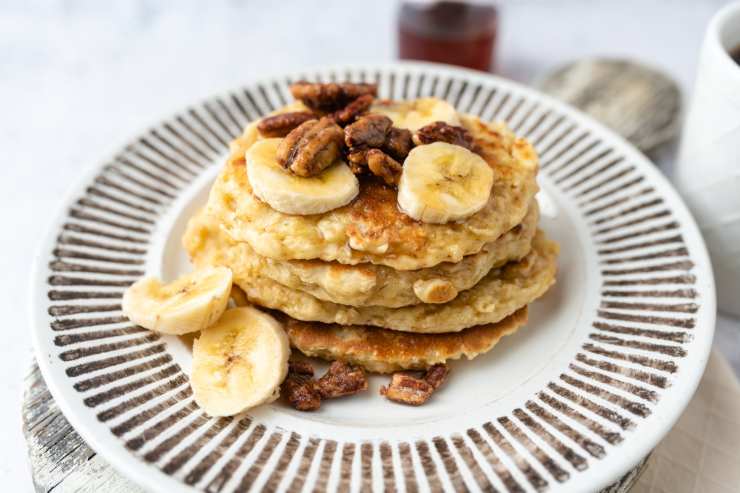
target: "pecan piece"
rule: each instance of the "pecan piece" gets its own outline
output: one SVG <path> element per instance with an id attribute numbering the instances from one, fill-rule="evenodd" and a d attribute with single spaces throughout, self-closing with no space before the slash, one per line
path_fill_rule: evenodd
<path id="1" fill-rule="evenodd" d="M 350 148 L 347 157 L 351 171 L 356 175 L 364 173 L 367 169 L 367 154 L 368 150 L 363 148 Z"/>
<path id="2" fill-rule="evenodd" d="M 392 401 L 404 404 L 418 406 L 424 404 L 431 396 L 434 390 L 433 386 L 425 380 L 413 376 L 407 373 L 400 372 L 393 374 L 390 385 L 381 387 L 380 394 Z"/>
<path id="3" fill-rule="evenodd" d="M 406 130 L 393 128 L 391 119 L 383 115 L 371 114 L 362 117 L 344 129 L 345 143 L 349 148 L 348 158 L 352 171 L 356 174 L 364 172 L 366 166 L 374 174 L 382 179 L 388 185 L 397 185 L 403 166 L 394 158 L 403 159 L 408 153 L 412 145 L 410 132 Z"/>
<path id="4" fill-rule="evenodd" d="M 321 405 L 321 399 L 320 395 L 316 390 L 314 381 L 294 376 L 288 376 L 282 386 L 282 391 L 285 395 L 290 405 L 297 410 L 302 411 L 313 411 L 319 409 Z"/>
<path id="5" fill-rule="evenodd" d="M 393 374 L 390 384 L 381 388 L 380 393 L 390 400 L 396 402 L 417 406 L 425 403 L 431 396 L 445 381 L 449 372 L 449 367 L 443 363 L 430 366 L 421 378 L 416 377 L 406 372 L 400 372 Z"/>
<path id="6" fill-rule="evenodd" d="M 344 141 L 348 148 L 359 147 L 373 147 L 377 148 L 385 144 L 388 134 L 392 126 L 392 120 L 386 116 L 382 115 L 375 115 L 371 114 L 362 117 L 344 129 Z"/>
<path id="7" fill-rule="evenodd" d="M 309 362 L 301 360 L 289 360 L 289 373 L 306 376 L 310 378 L 314 377 L 314 371 L 313 367 Z"/>
<path id="8" fill-rule="evenodd" d="M 259 132 L 262 136 L 267 138 L 280 137 L 285 137 L 291 131 L 306 121 L 316 119 L 315 115 L 309 112 L 289 112 L 271 116 L 264 118 L 258 123 L 257 128 Z"/>
<path id="9" fill-rule="evenodd" d="M 343 126 L 352 122 L 360 115 L 369 109 L 374 99 L 373 95 L 369 94 L 362 95 L 343 108 L 333 113 L 331 116 L 338 124 Z"/>
<path id="10" fill-rule="evenodd" d="M 367 160 L 367 165 L 370 171 L 375 175 L 379 177 L 388 185 L 393 186 L 398 185 L 402 170 L 402 165 L 385 153 L 378 149 L 369 149 L 366 154 Z"/>
<path id="11" fill-rule="evenodd" d="M 321 404 L 321 397 L 316 387 L 316 382 L 312 379 L 313 373 L 313 368 L 306 362 L 289 361 L 289 373 L 281 386 L 281 392 L 293 408 L 302 411 L 311 411 L 319 409 Z"/>
<path id="12" fill-rule="evenodd" d="M 310 120 L 303 123 L 288 134 L 279 145 L 277 151 L 277 159 L 279 164 L 299 176 L 307 177 L 316 175 L 329 166 L 340 157 L 343 139 L 344 135 L 341 128 L 330 118 L 325 117 L 318 120 Z"/>
<path id="13" fill-rule="evenodd" d="M 427 369 L 423 377 L 424 380 L 432 386 L 435 391 L 443 384 L 447 377 L 449 373 L 449 368 L 445 363 L 440 363 L 432 366 Z"/>
<path id="14" fill-rule="evenodd" d="M 334 361 L 324 375 L 317 380 L 316 385 L 318 392 L 324 399 L 337 397 L 354 394 L 367 389 L 367 380 L 364 370 L 360 367 L 356 366 L 340 361 Z"/>
<path id="15" fill-rule="evenodd" d="M 377 85 L 364 83 L 310 83 L 306 81 L 299 81 L 290 85 L 290 90 L 294 98 L 302 101 L 305 105 L 313 110 L 325 112 L 332 112 L 344 107 L 352 101 L 362 96 L 367 95 L 375 96 L 377 93 Z"/>
<path id="16" fill-rule="evenodd" d="M 382 150 L 397 160 L 404 160 L 414 145 L 411 132 L 407 129 L 392 127 L 388 133 L 387 138 L 382 148 Z"/>
<path id="17" fill-rule="evenodd" d="M 442 121 L 438 121 L 418 129 L 413 138 L 413 142 L 418 145 L 427 144 L 440 141 L 464 147 L 474 152 L 477 152 L 477 147 L 471 134 L 465 128 L 457 126 L 450 125 Z"/>

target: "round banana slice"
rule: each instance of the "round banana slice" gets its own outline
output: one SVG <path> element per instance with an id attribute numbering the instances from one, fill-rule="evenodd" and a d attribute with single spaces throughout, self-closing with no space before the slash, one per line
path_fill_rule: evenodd
<path id="1" fill-rule="evenodd" d="M 163 284 L 160 280 L 153 277 L 143 278 L 132 285 L 125 291 L 122 301 L 122 311 L 132 322 L 147 329 L 166 334 L 179 335 L 201 330 L 216 322 L 226 309 L 232 284 L 232 274 L 230 269 L 223 267 L 206 267 L 194 271 L 168 284 Z"/>
<path id="2" fill-rule="evenodd" d="M 227 310 L 216 324 L 202 331 L 200 337 L 194 341 L 191 384 L 195 400 L 210 416 L 231 416 L 263 403 L 271 402 L 279 396 L 279 388 L 287 373 L 290 350 L 288 338 L 281 325 L 271 316 L 252 307 L 248 306 Z"/>
<path id="3" fill-rule="evenodd" d="M 248 150 L 246 156 L 247 177 L 256 196 L 276 210 L 287 214 L 306 215 L 323 213 L 346 205 L 356 197 L 359 191 L 359 182 L 345 162 L 338 161 L 318 175 L 310 177 L 302 177 L 294 175 L 280 166 L 276 158 L 277 147 L 282 139 L 273 138 L 256 141 Z"/>
<path id="4" fill-rule="evenodd" d="M 443 223 L 463 219 L 474 214 L 483 208 L 488 201 L 493 183 L 493 171 L 482 157 L 463 147 L 442 142 L 435 142 L 431 144 L 415 147 L 405 159 L 398 189 L 398 203 L 402 211 L 414 219 L 429 223 Z"/>
<path id="5" fill-rule="evenodd" d="M 413 132 L 422 127 L 438 121 L 442 121 L 451 125 L 460 126 L 461 122 L 456 109 L 448 102 L 438 98 L 429 97 L 408 101 L 379 101 L 372 106 L 371 112 L 385 115 L 392 120 L 395 127 L 408 129 Z"/>

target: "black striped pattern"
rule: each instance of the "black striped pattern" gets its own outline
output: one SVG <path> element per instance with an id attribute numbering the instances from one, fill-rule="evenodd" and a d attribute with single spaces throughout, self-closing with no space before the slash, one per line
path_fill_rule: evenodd
<path id="1" fill-rule="evenodd" d="M 49 333 L 67 375 L 83 403 L 136 456 L 186 484 L 208 492 L 242 491 L 253 487 L 268 490 L 368 490 L 373 485 L 389 491 L 445 490 L 541 491 L 569 481 L 605 458 L 652 414 L 690 350 L 702 306 L 694 264 L 679 223 L 656 188 L 627 157 L 553 107 L 532 100 L 505 85 L 419 71 L 354 70 L 340 73 L 305 74 L 241 89 L 190 108 L 141 135 L 109 160 L 70 207 L 48 260 L 47 301 Z M 263 424 L 250 417 L 211 419 L 197 408 L 186 375 L 172 359 L 162 338 L 131 325 L 120 312 L 122 290 L 143 274 L 146 256 L 159 219 L 183 190 L 206 169 L 219 164 L 229 145 L 245 125 L 291 100 L 286 85 L 297 79 L 378 81 L 381 97 L 402 98 L 436 95 L 486 120 L 505 119 L 516 133 L 529 139 L 540 153 L 542 173 L 555 190 L 577 207 L 592 237 L 602 283 L 600 305 L 594 311 L 580 349 L 560 375 L 509 413 L 455 434 L 399 443 L 389 440 L 346 442 L 334 437 L 316 437 Z"/>

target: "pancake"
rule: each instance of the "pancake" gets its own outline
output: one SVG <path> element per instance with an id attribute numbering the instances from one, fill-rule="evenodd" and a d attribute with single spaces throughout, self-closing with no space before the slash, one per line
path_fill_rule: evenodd
<path id="1" fill-rule="evenodd" d="M 555 281 L 558 250 L 557 244 L 545 238 L 544 233 L 538 232 L 534 239 L 532 251 L 522 260 L 492 270 L 474 287 L 461 293 L 452 301 L 442 304 L 420 304 L 397 308 L 373 306 L 355 307 L 323 301 L 310 295 L 284 286 L 255 272 L 243 269 L 246 263 L 239 261 L 240 249 L 231 247 L 228 242 L 212 242 L 213 248 L 202 249 L 194 253 L 192 259 L 195 265 L 223 265 L 232 268 L 234 283 L 244 290 L 252 303 L 281 311 L 295 319 L 347 325 L 370 325 L 408 332 L 429 333 L 453 332 L 477 325 L 497 322 L 544 294 Z"/>
<path id="2" fill-rule="evenodd" d="M 527 307 L 523 307 L 497 323 L 476 326 L 454 333 L 432 334 L 413 334 L 367 326 L 326 324 L 288 319 L 284 324 L 292 346 L 307 356 L 322 358 L 330 361 L 339 360 L 362 366 L 370 372 L 389 373 L 400 370 L 423 369 L 435 364 L 465 357 L 469 360 L 489 351 L 498 343 L 501 338 L 517 331 L 527 320 Z"/>
<path id="3" fill-rule="evenodd" d="M 355 306 L 381 306 L 394 308 L 422 303 L 443 303 L 451 301 L 461 292 L 475 286 L 491 269 L 512 261 L 519 260 L 529 253 L 539 217 L 537 204 L 534 200 L 522 223 L 482 249 L 479 253 L 464 257 L 459 263 L 445 262 L 429 268 L 410 271 L 398 271 L 385 266 L 370 264 L 346 265 L 335 262 L 325 262 L 316 260 L 280 261 L 257 255 L 246 242 L 234 243 L 225 235 L 219 232 L 214 220 L 202 212 L 192 218 L 183 239 L 183 245 L 192 258 L 202 257 L 201 250 L 226 248 L 218 243 L 228 243 L 235 252 L 229 256 L 232 269 L 265 277 L 285 286 L 333 303 Z"/>
<path id="4" fill-rule="evenodd" d="M 373 179 L 362 180 L 358 197 L 346 206 L 320 214 L 305 216 L 280 213 L 255 197 L 247 177 L 244 153 L 256 137 L 251 126 L 242 137 L 233 142 L 231 155 L 215 182 L 209 197 L 207 209 L 234 241 L 248 243 L 259 255 L 279 260 L 319 259 L 353 265 L 363 263 L 384 265 L 400 270 L 412 270 L 430 267 L 443 262 L 459 262 L 464 256 L 477 253 L 486 245 L 521 223 L 537 190 L 536 175 L 538 168 L 536 152 L 526 140 L 518 139 L 503 125 L 486 124 L 473 117 L 464 117 L 463 122 L 482 149 L 482 155 L 494 171 L 494 182 L 489 200 L 482 210 L 462 221 L 445 224 L 432 224 L 416 221 L 399 211 L 396 191 Z"/>

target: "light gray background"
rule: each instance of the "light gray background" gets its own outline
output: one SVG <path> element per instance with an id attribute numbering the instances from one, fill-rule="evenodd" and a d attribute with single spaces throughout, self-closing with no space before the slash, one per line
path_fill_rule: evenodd
<path id="1" fill-rule="evenodd" d="M 0 223 L 2 238 L 0 260 L 0 313 L 3 317 L 0 355 L 0 421 L 4 426 L 0 450 L 0 484 L 6 492 L 31 490 L 20 426 L 20 384 L 31 355 L 28 321 L 29 275 L 35 252 L 67 189 L 76 182 L 82 171 L 146 126 L 194 101 L 269 74 L 323 64 L 394 60 L 396 1 L 220 1 L 44 1 L 0 0 Z M 522 0 L 499 2 L 501 18 L 497 53 L 499 74 L 527 83 L 563 62 L 588 55 L 629 56 L 663 69 L 677 80 L 687 96 L 690 92 L 703 30 L 712 14 L 726 2 L 715 0 L 638 0 L 586 1 Z M 740 371 L 740 321 L 721 319 L 715 343 Z M 670 171 L 672 152 L 666 149 L 660 160 L 661 168 Z"/>

